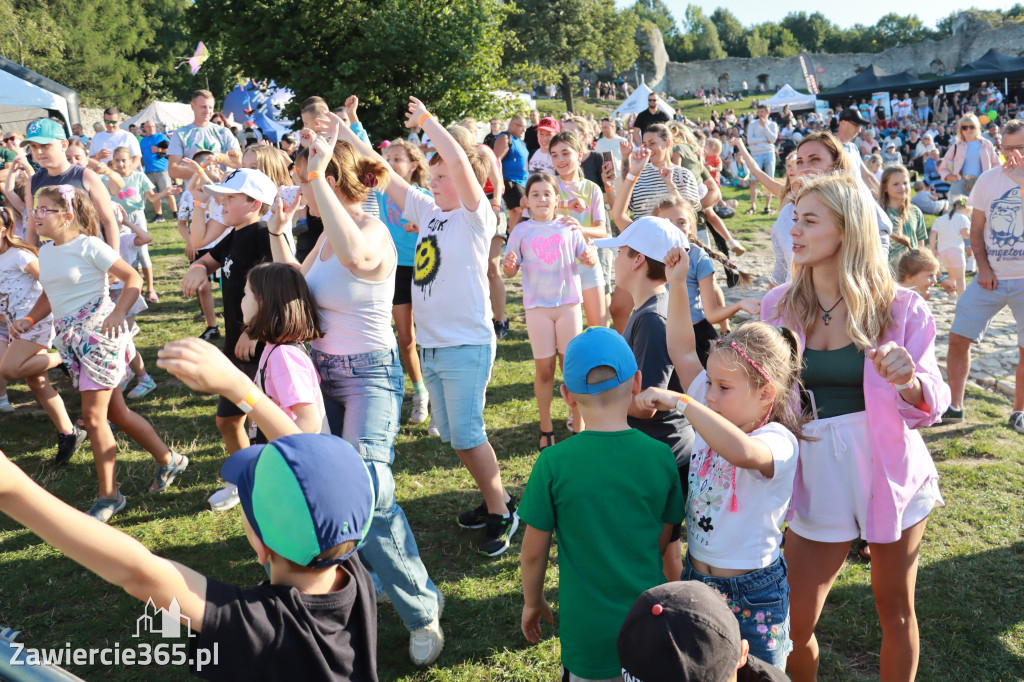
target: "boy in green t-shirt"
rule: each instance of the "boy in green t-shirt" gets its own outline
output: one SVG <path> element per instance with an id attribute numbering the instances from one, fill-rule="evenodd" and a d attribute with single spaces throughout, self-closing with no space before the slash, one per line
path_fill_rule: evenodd
<path id="1" fill-rule="evenodd" d="M 540 640 L 540 618 L 552 623 L 552 613 L 544 598 L 543 587 L 552 535 L 557 529 L 559 548 L 559 593 L 561 660 L 566 677 L 571 681 L 621 679 L 616 643 L 619 630 L 634 601 L 644 591 L 665 582 L 661 560 L 674 526 L 683 520 L 683 499 L 674 457 L 668 446 L 628 426 L 626 417 L 634 396 L 641 390 L 640 372 L 630 347 L 618 333 L 606 328 L 592 327 L 569 342 L 564 359 L 562 396 L 571 407 L 579 406 L 587 430 L 542 452 L 535 464 L 518 510 L 519 516 L 527 525 L 520 556 L 525 603 L 522 615 L 522 632 L 531 643 Z"/>

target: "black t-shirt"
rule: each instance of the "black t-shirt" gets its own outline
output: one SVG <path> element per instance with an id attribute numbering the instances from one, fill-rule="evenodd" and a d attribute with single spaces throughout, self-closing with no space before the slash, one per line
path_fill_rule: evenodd
<path id="1" fill-rule="evenodd" d="M 638 114 L 634 122 L 633 127 L 639 129 L 642 135 L 650 126 L 658 123 L 667 124 L 670 120 L 668 115 L 659 109 L 653 115 L 647 108 Z"/>
<path id="2" fill-rule="evenodd" d="M 606 189 L 602 174 L 603 166 L 603 162 L 601 154 L 591 151 L 587 158 L 581 162 L 580 167 L 585 178 L 594 183 L 604 191 L 606 191 Z"/>
<path id="3" fill-rule="evenodd" d="M 233 358 L 235 346 L 241 333 L 243 322 L 240 304 L 243 298 L 248 272 L 256 265 L 273 261 L 267 224 L 261 221 L 250 225 L 236 228 L 209 251 L 209 255 L 221 266 L 222 282 L 223 313 L 225 325 L 224 346 L 226 354 Z"/>
<path id="4" fill-rule="evenodd" d="M 353 556 L 337 569 L 347 571 L 351 579 L 340 591 L 322 595 L 303 594 L 293 587 L 265 582 L 253 588 L 244 589 L 207 578 L 206 607 L 201 632 L 190 640 L 190 660 L 196 661 L 198 649 L 212 650 L 217 645 L 217 665 L 209 665 L 198 671 L 192 662 L 189 670 L 194 676 L 208 680 L 268 680 L 325 680 L 361 682 L 377 682 L 376 663 L 377 628 L 374 590 L 370 576 L 357 557 Z"/>
<path id="5" fill-rule="evenodd" d="M 632 349 L 642 376 L 642 388 L 654 386 L 681 393 L 685 391 L 681 385 L 667 350 L 666 327 L 668 296 L 667 291 L 651 297 L 641 306 L 633 311 L 624 330 L 623 336 Z M 694 438 L 693 429 L 683 415 L 674 410 L 659 411 L 650 419 L 628 418 L 628 425 L 670 446 L 676 458 L 677 468 L 688 467 Z"/>
<path id="6" fill-rule="evenodd" d="M 307 255 L 312 251 L 324 229 L 323 221 L 321 217 L 308 214 L 306 220 L 307 229 L 296 238 L 296 258 L 300 263 L 304 262 Z"/>
<path id="7" fill-rule="evenodd" d="M 493 150 L 495 142 L 496 136 L 495 134 L 488 132 L 485 136 L 483 143 L 488 146 Z"/>
<path id="8" fill-rule="evenodd" d="M 528 152 L 528 159 L 532 154 L 541 147 L 537 138 L 537 130 L 536 126 L 531 126 L 526 128 L 524 135 L 523 140 Z"/>

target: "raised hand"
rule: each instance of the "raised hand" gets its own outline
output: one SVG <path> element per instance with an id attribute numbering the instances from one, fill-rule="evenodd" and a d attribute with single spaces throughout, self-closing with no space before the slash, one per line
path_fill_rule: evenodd
<path id="1" fill-rule="evenodd" d="M 916 365 L 907 350 L 892 340 L 876 348 L 867 349 L 867 358 L 872 361 L 876 371 L 884 380 L 894 385 L 907 383 L 912 380 L 916 371 Z"/>
<path id="2" fill-rule="evenodd" d="M 686 278 L 688 274 L 689 264 L 689 257 L 687 252 L 681 247 L 676 246 L 669 250 L 665 257 L 664 263 L 666 272 L 667 281 L 675 285 L 685 286 Z"/>
<path id="3" fill-rule="evenodd" d="M 641 172 L 647 164 L 651 155 L 651 151 L 646 148 L 639 148 L 629 153 L 629 172 L 635 176 Z"/>
<path id="4" fill-rule="evenodd" d="M 418 126 L 421 119 L 430 114 L 422 102 L 413 96 L 409 96 L 410 103 L 408 109 L 406 122 L 405 124 L 407 128 L 414 128 Z"/>

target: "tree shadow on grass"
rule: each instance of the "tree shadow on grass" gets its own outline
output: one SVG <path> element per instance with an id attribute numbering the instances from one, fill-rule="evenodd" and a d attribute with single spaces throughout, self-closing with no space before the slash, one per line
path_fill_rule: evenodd
<path id="1" fill-rule="evenodd" d="M 1024 658 L 1009 647 L 1006 638 L 1013 638 L 1019 651 L 1021 625 L 1024 621 L 1024 591 L 1022 584 L 1024 557 L 1024 540 L 1007 546 L 932 562 L 921 566 L 917 582 L 916 605 L 920 631 L 921 653 L 918 680 L 964 681 L 1014 679 L 1024 671 Z M 834 586 L 817 632 L 823 653 L 822 679 L 877 679 L 881 634 L 870 585 L 850 584 Z"/>

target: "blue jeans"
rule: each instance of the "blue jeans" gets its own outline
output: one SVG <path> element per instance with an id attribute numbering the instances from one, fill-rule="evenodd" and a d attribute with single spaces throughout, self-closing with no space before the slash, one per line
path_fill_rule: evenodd
<path id="1" fill-rule="evenodd" d="M 359 451 L 366 464 L 375 488 L 376 503 L 369 533 L 358 554 L 373 576 L 375 587 L 386 591 L 403 623 L 410 632 L 430 624 L 437 617 L 440 593 L 429 577 L 419 555 L 417 546 L 404 512 L 396 502 L 391 467 L 394 457 L 394 440 L 398 432 L 404 382 L 397 348 L 356 355 L 342 356 L 313 351 L 312 356 L 321 380 L 321 388 L 332 433 L 343 438 Z"/>
<path id="2" fill-rule="evenodd" d="M 681 576 L 681 580 L 699 580 L 725 594 L 729 605 L 738 620 L 741 638 L 746 639 L 750 646 L 750 654 L 780 669 L 785 669 L 785 662 L 793 646 L 789 636 L 790 631 L 788 570 L 784 559 L 781 555 L 776 561 L 764 568 L 732 578 L 720 578 L 704 575 L 694 569 L 687 554 Z"/>

